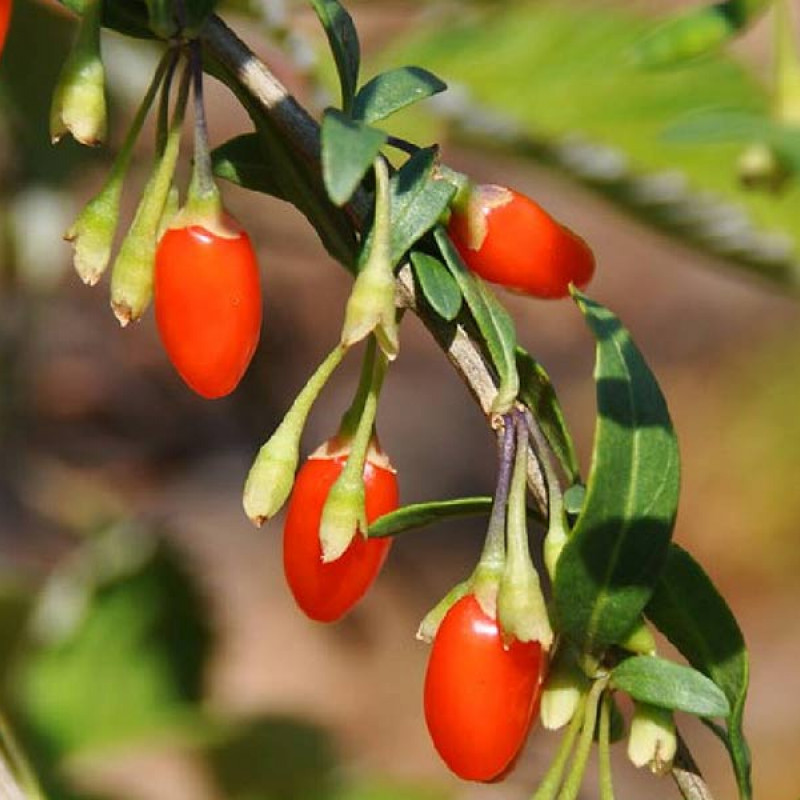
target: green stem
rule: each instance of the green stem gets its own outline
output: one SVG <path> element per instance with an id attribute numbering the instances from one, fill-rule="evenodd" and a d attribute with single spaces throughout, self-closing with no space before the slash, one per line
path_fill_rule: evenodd
<path id="1" fill-rule="evenodd" d="M 173 51 L 166 51 L 160 60 L 150 84 L 132 122 L 125 139 L 111 168 L 107 184 L 117 181 L 121 181 L 127 173 L 132 159 L 135 146 L 145 121 L 152 107 L 155 97 L 167 71 L 173 73 L 177 59 L 177 53 Z"/>
<path id="2" fill-rule="evenodd" d="M 468 583 L 485 614 L 495 619 L 497 612 L 497 598 L 499 583 L 505 566 L 506 558 L 505 531 L 511 470 L 514 460 L 516 443 L 513 419 L 510 414 L 503 417 L 503 432 L 498 438 L 498 477 L 484 545 L 479 561 Z"/>
<path id="3" fill-rule="evenodd" d="M 310 411 L 319 394 L 346 352 L 345 348 L 337 345 L 317 368 L 295 399 L 280 424 L 260 450 L 248 474 L 243 495 L 243 506 L 246 514 L 257 526 L 262 524 L 276 514 L 285 503 L 291 491 L 299 457 L 300 440 Z"/>
<path id="4" fill-rule="evenodd" d="M 612 698 L 610 692 L 605 692 L 603 696 L 600 711 L 599 734 L 599 760 L 598 764 L 600 796 L 601 800 L 615 800 L 613 788 L 610 754 L 610 723 Z"/>
<path id="5" fill-rule="evenodd" d="M 558 796 L 558 800 L 574 800 L 578 797 L 585 773 L 592 744 L 597 719 L 599 700 L 608 682 L 607 678 L 596 680 L 588 695 L 585 707 L 581 734 L 576 749 L 570 772 Z"/>
<path id="6" fill-rule="evenodd" d="M 350 455 L 340 477 L 345 480 L 362 479 L 365 461 L 373 431 L 379 397 L 386 371 L 387 361 L 382 353 L 375 349 L 375 355 L 372 364 L 371 374 L 367 392 L 364 401 L 361 416 L 352 439 Z M 374 345 L 374 337 L 370 337 L 370 343 Z"/>
<path id="7" fill-rule="evenodd" d="M 362 361 L 359 383 L 355 396 L 350 406 L 343 416 L 340 424 L 339 437 L 346 439 L 352 438 L 357 430 L 359 422 L 363 414 L 364 406 L 371 387 L 376 351 L 376 342 L 374 336 L 369 336 Z M 347 348 L 340 344 L 339 349 L 346 353 Z"/>
<path id="8" fill-rule="evenodd" d="M 155 151 L 157 158 L 161 158 L 165 150 L 169 128 L 170 97 L 175 71 L 177 67 L 179 56 L 179 50 L 172 47 L 170 60 L 168 64 L 168 71 L 164 79 L 159 100 L 159 105 L 157 115 Z"/>
<path id="9" fill-rule="evenodd" d="M 219 217 L 222 211 L 220 195 L 213 177 L 213 169 L 208 140 L 208 132 L 203 95 L 202 44 L 196 39 L 190 43 L 190 67 L 192 72 L 194 91 L 194 164 L 187 199 L 187 212 L 191 215 Z"/>
<path id="10" fill-rule="evenodd" d="M 558 559 L 568 539 L 569 534 L 564 505 L 563 495 L 560 483 L 548 455 L 548 445 L 537 421 L 530 410 L 526 409 L 526 418 L 531 439 L 545 478 L 548 498 L 548 529 L 544 543 L 544 560 L 550 579 L 554 582 Z"/>
<path id="11" fill-rule="evenodd" d="M 172 183 L 180 147 L 181 131 L 188 97 L 190 73 L 188 68 L 182 78 L 179 94 L 163 153 L 147 185 L 130 229 L 122 244 L 112 272 L 111 291 L 111 304 L 120 323 L 124 325 L 141 317 L 148 305 L 152 296 L 154 264 L 158 232 Z"/>
<path id="12" fill-rule="evenodd" d="M 555 800 L 557 794 L 562 782 L 564 770 L 571 755 L 583 722 L 586 703 L 585 695 L 581 700 L 562 739 L 555 756 L 548 770 L 531 800 Z"/>

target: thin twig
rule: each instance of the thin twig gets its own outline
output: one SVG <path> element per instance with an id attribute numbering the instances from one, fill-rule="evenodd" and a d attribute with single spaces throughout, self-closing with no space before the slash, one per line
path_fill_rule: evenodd
<path id="1" fill-rule="evenodd" d="M 715 800 L 684 740 L 678 732 L 678 747 L 671 774 L 684 800 Z"/>

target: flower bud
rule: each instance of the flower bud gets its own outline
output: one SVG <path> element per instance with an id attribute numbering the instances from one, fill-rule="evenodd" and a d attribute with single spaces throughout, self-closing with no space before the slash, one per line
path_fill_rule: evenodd
<path id="1" fill-rule="evenodd" d="M 50 115 L 50 131 L 52 142 L 57 142 L 65 133 L 70 132 L 76 140 L 85 145 L 96 146 L 105 139 L 107 127 L 105 93 L 105 74 L 100 51 L 100 19 L 102 4 L 99 0 L 89 0 L 85 5 L 74 46 L 62 68 L 53 96 Z"/>
<path id="2" fill-rule="evenodd" d="M 577 664 L 571 651 L 565 648 L 559 648 L 557 655 L 551 665 L 541 698 L 540 715 L 544 727 L 549 730 L 556 730 L 568 724 L 579 707 L 583 696 L 588 692 L 590 685 L 589 680 Z"/>
<path id="3" fill-rule="evenodd" d="M 640 655 L 655 655 L 656 651 L 656 643 L 653 634 L 643 618 L 640 619 L 637 625 L 620 645 L 624 649 L 630 652 Z"/>
<path id="4" fill-rule="evenodd" d="M 91 199 L 63 237 L 74 245 L 74 266 L 82 281 L 91 287 L 96 284 L 108 266 L 119 217 L 119 209 L 122 186 L 121 180 L 110 180 L 95 197 Z"/>
<path id="5" fill-rule="evenodd" d="M 341 342 L 345 347 L 349 347 L 373 333 L 387 359 L 392 360 L 398 355 L 399 339 L 395 301 L 395 283 L 391 254 L 391 233 L 389 183 L 387 167 L 382 157 L 375 159 L 376 191 L 375 222 L 371 239 L 371 247 L 368 258 L 357 276 L 346 306 Z"/>
<path id="6" fill-rule="evenodd" d="M 259 526 L 276 514 L 284 505 L 291 492 L 299 458 L 299 433 L 281 425 L 272 436 L 261 448 L 250 470 L 245 484 L 243 496 L 243 505 L 245 512 L 254 524 Z"/>
<path id="7" fill-rule="evenodd" d="M 677 748 L 677 737 L 672 712 L 658 707 L 643 703 L 636 703 L 633 717 L 631 723 L 628 745 L 628 757 L 636 767 L 648 766 L 653 773 L 661 775 L 667 773 L 671 767 Z"/>
<path id="8" fill-rule="evenodd" d="M 765 191 L 773 193 L 777 193 L 782 190 L 793 175 L 793 168 L 772 145 L 761 142 L 750 145 L 740 156 L 737 165 L 739 181 L 744 188 L 756 191 Z"/>

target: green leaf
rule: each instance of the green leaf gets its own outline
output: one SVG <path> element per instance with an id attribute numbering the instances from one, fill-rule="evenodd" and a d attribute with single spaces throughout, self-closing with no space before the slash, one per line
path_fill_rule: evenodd
<path id="1" fill-rule="evenodd" d="M 138 38 L 154 38 L 149 26 L 147 8 L 144 2 L 130 2 L 126 3 L 110 2 L 103 4 L 103 25 L 127 36 Z M 61 0 L 62 4 L 79 15 L 83 15 L 86 0 Z"/>
<path id="2" fill-rule="evenodd" d="M 553 385 L 545 369 L 526 351 L 518 346 L 516 350 L 516 364 L 520 379 L 519 398 L 531 411 L 538 420 L 550 447 L 572 482 L 578 481 L 580 477 L 580 470 L 574 445 Z"/>
<path id="3" fill-rule="evenodd" d="M 492 504 L 492 497 L 473 497 L 439 501 L 433 501 L 406 505 L 375 520 L 369 527 L 368 536 L 377 538 L 390 537 L 411 530 L 417 529 L 446 519 L 476 515 L 489 515 Z"/>
<path id="4" fill-rule="evenodd" d="M 614 688 L 628 693 L 633 699 L 666 709 L 682 711 L 704 717 L 727 717 L 731 709 L 726 697 L 713 681 L 695 669 L 653 656 L 635 656 L 620 663 L 611 673 L 610 685 Z"/>
<path id="5" fill-rule="evenodd" d="M 394 265 L 398 263 L 409 249 L 438 222 L 449 205 L 456 190 L 454 185 L 435 174 L 438 152 L 436 147 L 422 149 L 414 154 L 392 177 L 390 186 L 391 194 L 392 227 L 391 257 Z"/>
<path id="6" fill-rule="evenodd" d="M 212 159 L 214 174 L 243 188 L 287 200 L 283 188 L 274 168 L 267 160 L 261 136 L 254 132 L 234 137 L 213 150 Z"/>
<path id="7" fill-rule="evenodd" d="M 158 734 L 194 734 L 198 728 L 205 664 L 211 646 L 205 607 L 194 584 L 171 548 L 162 543 L 145 561 L 99 585 L 88 597 L 88 604 L 68 630 L 48 626 L 49 635 L 31 644 L 18 666 L 17 696 L 31 736 L 54 759 L 128 743 Z M 81 599 L 82 584 L 72 582 L 70 595 L 60 595 L 52 605 L 51 616 L 65 613 L 67 599 Z M 84 570 L 74 577 L 75 581 L 85 580 Z"/>
<path id="8" fill-rule="evenodd" d="M 456 281 L 439 259 L 418 251 L 412 251 L 411 260 L 417 280 L 426 300 L 438 315 L 448 321 L 452 321 L 457 316 L 462 304 L 462 296 Z"/>
<path id="9" fill-rule="evenodd" d="M 371 123 L 381 120 L 410 105 L 445 90 L 446 84 L 430 72 L 419 67 L 405 66 L 384 72 L 374 77 L 358 91 L 353 107 L 353 117 Z"/>
<path id="10" fill-rule="evenodd" d="M 624 641 L 639 618 L 654 589 L 666 557 L 677 507 L 679 488 L 679 452 L 666 404 L 655 378 L 628 333 L 612 312 L 577 291 L 573 295 L 597 341 L 595 373 L 598 413 L 591 466 L 583 508 L 558 563 L 554 594 L 559 629 L 586 651 L 598 652 L 610 645 Z"/>
<path id="11" fill-rule="evenodd" d="M 329 196 L 335 204 L 340 206 L 348 201 L 387 140 L 387 135 L 383 132 L 348 118 L 334 109 L 326 109 L 322 125 L 322 165 L 324 182 Z"/>
<path id="12" fill-rule="evenodd" d="M 334 58 L 340 83 L 342 99 L 342 107 L 345 112 L 349 112 L 355 96 L 360 65 L 360 49 L 357 31 L 350 15 L 337 0 L 311 0 L 312 5 L 326 33 Z"/>
<path id="13" fill-rule="evenodd" d="M 672 544 L 664 568 L 654 593 L 646 609 L 646 614 L 692 666 L 711 678 L 724 693 L 731 707 L 731 713 L 727 723 L 727 738 L 741 797 L 745 799 L 751 797 L 750 766 L 749 752 L 742 730 L 742 721 L 749 680 L 748 657 L 743 636 L 734 616 L 725 601 L 702 568 L 684 549 Z"/>
<path id="14" fill-rule="evenodd" d="M 633 56 L 640 65 L 648 67 L 662 67 L 676 64 L 702 56 L 728 42 L 768 6 L 771 0 L 727 0 L 682 12 L 663 22 L 654 30 L 637 43 L 633 49 Z"/>
<path id="15" fill-rule="evenodd" d="M 443 228 L 436 227 L 435 238 L 445 263 L 458 284 L 483 339 L 484 346 L 500 379 L 497 395 L 493 404 L 493 411 L 503 413 L 509 409 L 518 395 L 520 382 L 516 364 L 516 332 L 511 318 L 508 313 L 482 281 L 469 271 Z"/>

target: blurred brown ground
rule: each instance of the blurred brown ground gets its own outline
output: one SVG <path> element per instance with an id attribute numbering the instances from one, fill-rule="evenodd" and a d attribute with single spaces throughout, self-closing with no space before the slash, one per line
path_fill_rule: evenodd
<path id="1" fill-rule="evenodd" d="M 121 333 L 107 308 L 105 284 L 90 292 L 68 274 L 59 291 L 36 305 L 35 337 L 25 343 L 24 382 L 29 389 L 17 468 L 27 506 L 0 515 L 0 541 L 24 564 L 52 560 L 64 541 L 47 531 L 79 519 L 84 508 L 126 512 L 168 523 L 212 593 L 221 642 L 208 679 L 213 704 L 244 713 L 255 708 L 302 714 L 332 727 L 340 737 L 346 770 L 423 779 L 451 788 L 458 800 L 499 800 L 528 796 L 555 738 L 536 732 L 516 774 L 503 786 L 465 786 L 448 777 L 427 740 L 420 699 L 427 647 L 413 640 L 417 622 L 428 608 L 470 569 L 480 545 L 480 524 L 455 523 L 400 539 L 378 584 L 352 616 L 334 627 L 315 626 L 296 611 L 284 585 L 280 560 L 280 518 L 254 532 L 240 510 L 240 490 L 250 459 L 314 366 L 335 341 L 350 278 L 325 255 L 304 220 L 287 206 L 225 187 L 226 203 L 251 233 L 260 253 L 265 285 L 265 327 L 260 353 L 238 394 L 211 404 L 192 396 L 173 374 L 159 346 L 151 317 Z M 793 489 L 800 465 L 796 396 L 800 310 L 796 302 L 642 228 L 567 180 L 532 166 L 447 148 L 447 162 L 479 178 L 508 183 L 530 194 L 590 241 L 600 265 L 590 292 L 620 315 L 646 355 L 668 397 L 683 455 L 683 495 L 676 536 L 706 566 L 739 617 L 752 653 L 752 685 L 747 718 L 758 798 L 796 797 L 800 790 L 799 639 L 795 614 L 800 597 L 796 522 L 800 499 Z M 480 415 L 417 321 L 403 325 L 402 352 L 387 381 L 378 416 L 382 441 L 399 471 L 403 501 L 491 491 L 494 470 L 492 441 Z M 587 467 L 593 424 L 592 343 L 570 303 L 538 303 L 505 294 L 523 342 L 552 373 Z M 103 772 L 102 783 L 126 783 L 132 796 L 146 798 L 204 798 L 210 791 L 191 761 L 142 752 Z M 354 385 L 358 365 L 353 358 L 333 381 L 313 415 L 304 440 L 309 450 L 334 430 Z M 734 792 L 724 753 L 706 731 L 689 726 L 689 739 L 719 799 Z M 215 86 L 209 93 L 211 135 L 221 142 L 247 125 L 230 98 Z M 676 797 L 673 787 L 633 772 L 619 752 L 619 796 Z M 372 46 L 409 17 L 405 8 L 371 11 L 362 5 L 357 15 Z M 158 767 L 159 782 L 130 777 L 149 773 Z M 82 188 L 89 193 L 99 177 L 91 175 Z M 88 486 L 85 508 L 75 487 Z"/>

